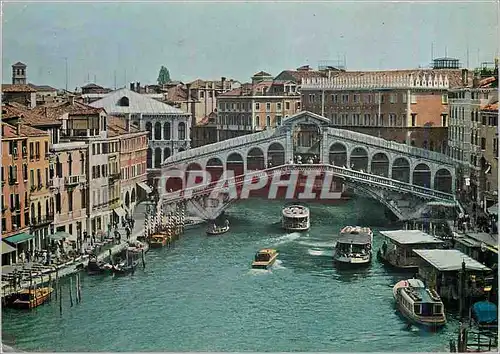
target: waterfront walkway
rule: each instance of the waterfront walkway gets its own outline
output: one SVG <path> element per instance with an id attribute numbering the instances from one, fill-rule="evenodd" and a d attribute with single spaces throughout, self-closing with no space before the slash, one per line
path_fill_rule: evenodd
<path id="1" fill-rule="evenodd" d="M 2 297 L 11 295 L 24 288 L 45 283 L 51 279 L 61 278 L 75 273 L 85 268 L 89 255 L 85 254 L 60 265 L 44 265 L 40 263 L 33 262 L 16 264 L 2 267 L 2 275 L 8 275 L 16 272 L 25 275 L 16 289 L 6 281 L 2 281 Z M 109 255 L 110 249 L 112 255 L 118 254 L 128 247 L 128 241 L 133 242 L 144 233 L 145 204 L 137 205 L 133 215 L 135 222 L 130 238 L 127 241 L 125 229 L 120 223 L 118 230 L 121 235 L 121 240 L 119 244 L 108 243 L 98 254 L 98 260 L 105 260 Z M 90 244 L 87 240 L 84 244 L 84 249 L 90 248 Z"/>

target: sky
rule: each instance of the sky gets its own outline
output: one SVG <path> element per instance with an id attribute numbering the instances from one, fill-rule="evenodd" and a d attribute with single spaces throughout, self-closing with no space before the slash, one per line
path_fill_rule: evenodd
<path id="1" fill-rule="evenodd" d="M 275 76 L 284 70 L 306 65 L 317 68 L 319 61 L 329 60 L 336 62 L 345 58 L 348 70 L 404 69 L 430 65 L 432 51 L 434 58 L 446 56 L 457 58 L 466 66 L 469 47 L 469 68 L 485 61 L 492 62 L 498 50 L 498 5 L 493 1 L 454 2 L 444 1 L 431 3 L 347 2 L 222 2 L 167 2 L 101 3 L 97 2 L 77 3 L 4 3 L 2 23 L 2 83 L 11 83 L 11 65 L 19 61 L 27 65 L 28 82 L 62 88 L 66 87 L 66 62 L 68 89 L 73 90 L 92 81 L 109 88 L 123 87 L 134 81 L 142 84 L 155 84 L 161 65 L 168 67 L 172 79 L 187 82 L 195 79 L 216 80 L 225 77 L 247 82 L 254 73 L 263 70 Z"/>

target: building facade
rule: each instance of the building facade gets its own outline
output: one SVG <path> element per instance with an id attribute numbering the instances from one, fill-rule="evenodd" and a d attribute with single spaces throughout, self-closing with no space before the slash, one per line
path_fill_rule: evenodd
<path id="1" fill-rule="evenodd" d="M 348 72 L 344 71 L 330 72 L 327 78 L 304 79 L 301 87 L 302 101 L 302 108 L 329 118 L 334 126 L 350 129 L 357 127 L 368 127 L 399 128 L 405 131 L 407 144 L 416 145 L 415 128 L 422 127 L 432 128 L 437 127 L 444 128 L 448 127 L 448 92 L 450 88 L 462 87 L 468 84 L 471 79 L 471 75 L 467 70 L 453 69 L 418 69 L 412 70 L 379 71 L 369 72 Z M 419 147 L 443 152 L 447 151 L 446 142 L 441 139 L 441 132 L 428 129 L 428 138 L 423 140 Z M 383 138 L 389 139 L 393 133 L 388 129 L 375 130 Z"/>
<path id="2" fill-rule="evenodd" d="M 159 175 L 162 162 L 167 158 L 180 151 L 190 149 L 191 115 L 171 106 L 124 88 L 113 92 L 101 100 L 96 101 L 91 104 L 94 107 L 102 107 L 111 115 L 130 121 L 131 124 L 141 130 L 148 131 L 147 167 L 150 178 L 150 185 Z"/>
<path id="3" fill-rule="evenodd" d="M 479 174 L 480 178 L 480 204 L 485 211 L 490 207 L 498 202 L 498 159 L 499 155 L 498 132 L 498 120 L 499 116 L 498 97 L 492 101 L 494 102 L 481 107 L 480 116 L 480 122 L 479 135 L 481 154 L 480 165 L 481 169 Z"/>
<path id="4" fill-rule="evenodd" d="M 109 133 L 112 138 L 117 138 L 119 143 L 119 158 L 118 173 L 120 177 L 117 181 L 120 185 L 120 193 L 119 198 L 122 210 L 119 210 L 122 216 L 131 215 L 138 201 L 146 199 L 147 195 L 146 191 L 151 192 L 150 188 L 146 185 L 147 179 L 147 157 L 148 141 L 147 137 L 148 133 L 145 131 L 141 131 L 137 128 L 129 124 L 130 122 L 117 117 L 109 117 Z"/>
<path id="5" fill-rule="evenodd" d="M 53 144 L 51 150 L 51 163 L 49 184 L 53 191 L 54 195 L 54 228 L 55 232 L 63 232 L 68 234 L 68 239 L 75 240 L 82 236 L 87 230 L 87 187 L 87 177 L 86 170 L 88 145 L 81 140 L 80 142 L 69 142 Z"/>
<path id="6" fill-rule="evenodd" d="M 2 122 L 2 172 L 1 176 L 2 186 L 2 242 L 7 242 L 2 245 L 2 258 L 3 264 L 10 264 L 16 262 L 21 252 L 27 252 L 31 253 L 45 244 L 51 213 L 50 195 L 44 174 L 48 169 L 48 162 L 45 158 L 44 151 L 45 144 L 49 138 L 47 133 L 38 129 L 18 123 L 10 124 Z"/>

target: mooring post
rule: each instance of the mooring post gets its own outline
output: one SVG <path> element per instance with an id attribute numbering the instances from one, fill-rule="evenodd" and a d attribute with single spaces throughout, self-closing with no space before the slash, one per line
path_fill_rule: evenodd
<path id="1" fill-rule="evenodd" d="M 58 283 L 59 302 L 60 317 L 61 315 L 62 317 L 62 289 L 60 284 Z"/>
<path id="2" fill-rule="evenodd" d="M 141 255 L 143 267 L 144 270 L 145 268 L 145 260 L 144 249 L 142 249 Z"/>
<path id="3" fill-rule="evenodd" d="M 79 299 L 80 303 L 82 301 L 81 292 L 81 276 L 82 275 L 78 274 L 78 289 Z"/>
<path id="4" fill-rule="evenodd" d="M 76 274 L 75 277 L 75 299 L 77 304 L 79 303 L 78 288 L 78 274 Z"/>
<path id="5" fill-rule="evenodd" d="M 73 281 L 71 280 L 73 280 L 70 276 L 69 296 L 70 300 L 70 306 L 73 307 L 73 303 L 72 292 Z"/>

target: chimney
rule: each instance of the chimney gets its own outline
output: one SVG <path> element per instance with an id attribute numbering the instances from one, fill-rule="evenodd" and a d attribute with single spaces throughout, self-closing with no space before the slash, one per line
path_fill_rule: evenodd
<path id="1" fill-rule="evenodd" d="M 140 93 L 140 82 L 136 82 L 136 92 L 139 93 Z"/>
<path id="2" fill-rule="evenodd" d="M 135 85 L 132 81 L 130 84 L 130 89 L 131 91 L 135 91 Z"/>
<path id="3" fill-rule="evenodd" d="M 16 125 L 16 132 L 17 136 L 20 136 L 21 134 L 21 125 L 19 121 L 18 121 Z"/>
<path id="4" fill-rule="evenodd" d="M 72 105 L 74 105 L 75 101 L 75 96 L 73 95 L 69 95 L 69 103 Z"/>
<path id="5" fill-rule="evenodd" d="M 222 92 L 225 92 L 225 87 L 226 77 L 221 77 L 222 87 Z"/>
<path id="6" fill-rule="evenodd" d="M 462 84 L 463 86 L 467 86 L 469 84 L 468 75 L 468 70 L 464 68 L 463 70 L 462 68 Z"/>

